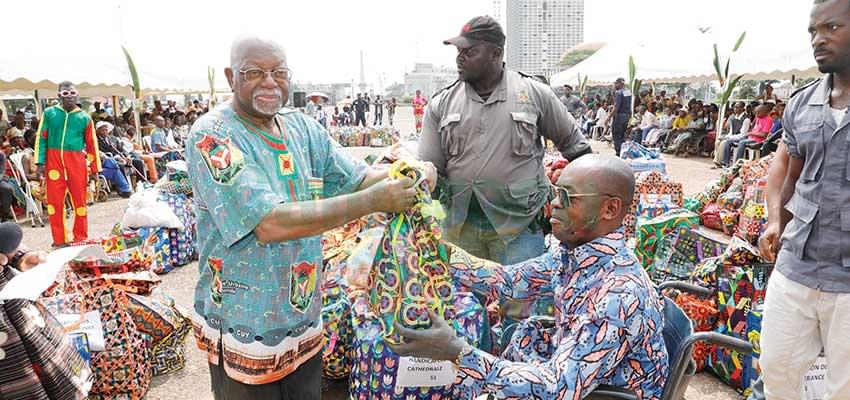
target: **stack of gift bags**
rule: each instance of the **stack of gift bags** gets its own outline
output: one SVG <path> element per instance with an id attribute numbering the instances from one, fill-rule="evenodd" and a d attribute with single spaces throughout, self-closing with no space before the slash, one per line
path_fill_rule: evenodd
<path id="1" fill-rule="evenodd" d="M 639 262 L 650 272 L 654 272 L 656 261 L 656 253 L 660 253 L 659 267 L 662 272 L 670 274 L 676 263 L 688 258 L 689 252 L 682 248 L 684 244 L 693 242 L 689 230 L 698 224 L 698 215 L 683 208 L 684 200 L 682 184 L 671 180 L 667 175 L 658 171 L 650 171 L 637 173 L 634 197 L 628 213 L 624 219 L 624 230 L 627 237 L 634 237 L 634 252 Z M 670 239 L 670 235 L 675 235 L 674 243 L 683 243 L 678 247 L 664 244 L 664 239 Z"/>
<path id="2" fill-rule="evenodd" d="M 671 180 L 666 174 L 658 171 L 636 173 L 634 198 L 623 223 L 626 236 L 630 238 L 636 236 L 639 226 L 647 221 L 682 208 L 684 204 L 684 197 L 682 184 Z"/>
<path id="3" fill-rule="evenodd" d="M 734 235 L 752 243 L 756 241 L 763 230 L 767 220 L 764 190 L 765 189 L 767 172 L 773 160 L 773 155 L 752 161 L 740 160 L 733 166 L 723 170 L 720 177 L 695 196 L 686 200 L 686 208 L 700 215 L 701 224 L 707 228 L 723 232 L 727 235 Z"/>
<path id="4" fill-rule="evenodd" d="M 90 361 L 94 379 L 89 398 L 118 398 L 141 399 L 147 391 L 152 376 L 164 374 L 182 369 L 185 363 L 185 340 L 189 333 L 190 325 L 186 312 L 180 309 L 173 299 L 158 289 L 160 280 L 154 271 L 154 252 L 137 233 L 125 233 L 87 241 L 77 245 L 100 245 L 105 253 L 103 258 L 85 257 L 70 261 L 56 278 L 55 284 L 43 293 L 39 301 L 61 323 L 78 344 L 78 351 L 85 359 Z"/>
<path id="5" fill-rule="evenodd" d="M 741 238 L 735 237 L 721 256 L 707 259 L 699 265 L 692 277 L 694 282 L 715 291 L 715 296 L 711 301 L 718 312 L 713 317 L 713 331 L 748 341 L 753 344 L 755 352 L 749 355 L 742 354 L 716 346 L 711 347 L 706 358 L 699 360 L 709 370 L 730 386 L 742 393 L 747 393 L 753 383 L 759 376 L 758 358 L 760 347 L 758 341 L 760 336 L 762 313 L 767 284 L 772 268 L 771 264 L 761 263 L 756 248 Z"/>
<path id="6" fill-rule="evenodd" d="M 666 165 L 660 152 L 656 149 L 649 149 L 634 141 L 628 141 L 622 144 L 620 156 L 632 169 L 636 173 L 652 171 L 657 171 L 666 175 Z"/>
<path id="7" fill-rule="evenodd" d="M 358 127 L 352 126 L 330 127 L 328 131 L 331 137 L 344 147 L 377 147 L 390 146 L 400 141 L 400 134 L 397 128 L 388 125 L 377 127 Z"/>
<path id="8" fill-rule="evenodd" d="M 655 283 L 671 280 L 688 280 L 713 290 L 715 294 L 710 300 L 680 294 L 675 300 L 694 322 L 696 331 L 713 331 L 752 342 L 756 350 L 752 355 L 745 355 L 719 347 L 700 344 L 694 347 L 694 357 L 698 368 L 709 370 L 730 386 L 745 394 L 761 373 L 758 364 L 760 331 L 765 290 L 772 266 L 761 262 L 755 247 L 767 221 L 765 196 L 766 176 L 773 158 L 769 156 L 755 161 L 742 160 L 721 172 L 720 176 L 697 195 L 683 199 L 681 185 L 671 181 L 660 171 L 640 172 L 637 177 L 635 198 L 625 223 L 627 233 L 635 236 L 635 254 Z M 628 153 L 643 154 L 643 149 L 634 146 Z M 726 234 L 710 234 L 705 228 Z"/>
<path id="9" fill-rule="evenodd" d="M 185 160 L 168 163 L 166 176 L 154 185 L 141 184 L 131 198 L 120 225 L 122 232 L 132 232 L 138 234 L 153 249 L 155 261 L 154 270 L 157 274 L 165 274 L 177 267 L 183 266 L 197 259 L 196 237 L 197 231 L 191 185 L 186 171 Z"/>

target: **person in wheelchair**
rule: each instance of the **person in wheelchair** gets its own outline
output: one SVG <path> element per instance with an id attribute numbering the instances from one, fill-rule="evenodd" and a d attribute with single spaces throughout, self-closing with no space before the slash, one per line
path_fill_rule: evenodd
<path id="1" fill-rule="evenodd" d="M 126 176 L 123 171 L 124 167 L 132 164 L 133 160 L 126 156 L 117 148 L 117 144 L 112 142 L 115 138 L 109 134 L 114 128 L 112 123 L 101 121 L 96 124 L 96 132 L 98 143 L 98 149 L 101 154 L 101 159 L 102 169 L 99 175 L 105 178 L 117 189 L 120 196 L 127 199 L 132 194 L 132 190 Z"/>
<path id="2" fill-rule="evenodd" d="M 683 132 L 676 136 L 671 145 L 664 152 L 676 154 L 682 152 L 687 152 L 688 145 L 693 138 L 705 136 L 706 132 L 706 123 L 707 117 L 700 116 L 698 108 L 694 108 L 689 111 L 690 120 Z"/>
<path id="3" fill-rule="evenodd" d="M 663 311 L 664 300 L 625 244 L 622 223 L 634 195 L 634 174 L 624 161 L 612 156 L 586 155 L 570 163 L 564 170 L 554 189 L 556 193 L 552 213 L 552 231 L 562 244 L 542 256 L 518 264 L 502 266 L 489 264 L 473 269 L 450 267 L 456 283 L 486 297 L 497 294 L 504 299 L 553 298 L 555 306 L 555 327 L 544 327 L 533 318 L 522 321 L 500 358 L 473 348 L 455 335 L 454 330 L 439 316 L 430 311 L 431 329 L 415 330 L 395 325 L 404 338 L 403 344 L 390 346 L 397 354 L 455 361 L 459 371 L 456 380 L 464 398 L 474 398 L 483 392 L 490 393 L 499 398 L 583 398 L 602 384 L 632 390 L 641 399 L 659 399 L 663 391 L 669 366 L 662 330 L 665 324 Z"/>

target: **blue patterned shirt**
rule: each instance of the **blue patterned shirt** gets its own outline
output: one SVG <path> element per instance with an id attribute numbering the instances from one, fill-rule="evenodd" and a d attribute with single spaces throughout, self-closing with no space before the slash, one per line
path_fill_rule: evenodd
<path id="1" fill-rule="evenodd" d="M 249 384 L 261 384 L 281 379 L 320 351 L 322 343 L 321 301 L 319 287 L 322 266 L 321 235 L 283 242 L 261 244 L 253 232 L 264 216 L 280 203 L 315 200 L 354 192 L 365 176 L 368 166 L 346 154 L 316 121 L 297 112 L 285 110 L 275 117 L 284 132 L 282 138 L 269 135 L 236 115 L 228 101 L 197 121 L 193 126 L 186 144 L 186 158 L 196 203 L 200 276 L 195 293 L 193 327 L 199 348 L 207 352 L 210 363 L 219 364 L 219 351 L 224 351 L 225 370 L 231 378 Z"/>
<path id="2" fill-rule="evenodd" d="M 513 361 L 498 358 L 474 348 L 462 355 L 458 380 L 471 397 L 486 391 L 495 394 L 498 398 L 581 399 L 601 384 L 631 389 L 642 399 L 659 399 L 667 375 L 668 359 L 662 334 L 663 320 L 663 300 L 624 242 L 623 228 L 571 251 L 562 246 L 540 257 L 518 264 L 495 268 L 491 265 L 478 268 L 452 271 L 461 285 L 480 293 L 497 293 L 505 298 L 520 299 L 534 299 L 544 296 L 554 296 L 556 324 L 551 333 L 530 331 L 520 327 L 504 353 Z"/>

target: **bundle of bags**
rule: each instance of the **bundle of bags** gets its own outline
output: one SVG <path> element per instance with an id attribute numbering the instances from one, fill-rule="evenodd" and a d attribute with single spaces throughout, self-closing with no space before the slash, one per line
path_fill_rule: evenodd
<path id="1" fill-rule="evenodd" d="M 634 141 L 628 141 L 622 144 L 620 156 L 632 169 L 636 173 L 652 171 L 657 171 L 662 174 L 666 174 L 666 164 L 657 149 L 649 149 Z"/>
<path id="2" fill-rule="evenodd" d="M 634 237 L 639 223 L 662 215 L 672 210 L 683 207 L 684 203 L 683 187 L 681 183 L 670 180 L 668 176 L 658 171 L 641 172 L 636 176 L 635 189 L 635 194 L 629 210 L 623 222 L 624 230 L 626 237 Z"/>
<path id="3" fill-rule="evenodd" d="M 771 155 L 760 159 L 751 161 L 741 160 L 733 166 L 724 170 L 719 179 L 708 185 L 702 192 L 687 200 L 687 208 L 695 212 L 699 213 L 702 225 L 713 230 L 721 231 L 728 235 L 734 235 L 754 244 L 762 232 L 767 221 L 765 191 L 767 173 L 774 157 Z"/>
<path id="4" fill-rule="evenodd" d="M 389 146 L 396 143 L 400 140 L 400 133 L 395 127 L 388 125 L 377 127 L 364 127 L 348 126 L 330 127 L 328 131 L 331 137 L 344 147 L 366 147 L 370 146 L 375 147 Z"/>
<path id="5" fill-rule="evenodd" d="M 159 274 L 165 274 L 177 267 L 185 265 L 197 258 L 196 240 L 197 232 L 192 196 L 172 186 L 153 187 L 142 185 L 131 197 L 120 224 L 122 232 L 134 232 L 144 239 L 154 251 L 155 264 L 154 271 Z M 187 185 L 186 178 L 179 170 L 172 173 L 172 178 L 168 181 L 182 187 Z M 188 185 L 190 194 L 192 187 Z M 175 190 L 165 190 L 170 187 Z"/>
<path id="6" fill-rule="evenodd" d="M 56 278 L 56 282 L 39 301 L 49 313 L 57 318 L 78 344 L 78 352 L 85 359 L 90 361 L 93 377 L 90 398 L 142 398 L 147 391 L 151 377 L 182 369 L 185 363 L 185 340 L 188 335 L 190 324 L 185 312 L 177 307 L 174 300 L 157 289 L 161 279 L 153 272 L 153 252 L 146 242 L 134 232 L 87 241 L 87 244 L 99 244 L 107 256 L 100 258 L 84 257 L 71 260 Z"/>

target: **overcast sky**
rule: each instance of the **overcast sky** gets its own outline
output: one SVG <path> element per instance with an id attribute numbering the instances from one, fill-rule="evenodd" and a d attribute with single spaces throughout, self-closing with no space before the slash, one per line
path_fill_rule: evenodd
<path id="1" fill-rule="evenodd" d="M 493 13 L 493 0 L 463 0 L 259 1 L 246 0 L 229 2 L 158 0 L 74 1 L 30 1 L 3 2 L 5 36 L 19 38 L 36 47 L 43 41 L 65 41 L 76 44 L 73 51 L 91 51 L 96 58 L 99 46 L 117 47 L 113 43 L 123 42 L 132 51 L 140 69 L 159 74 L 185 74 L 195 70 L 204 78 L 207 64 L 220 69 L 226 66 L 230 41 L 239 34 L 252 33 L 274 37 L 286 47 L 296 81 L 341 82 L 359 81 L 359 51 L 364 51 L 366 80 L 376 84 L 382 78 L 384 85 L 401 81 L 416 61 L 453 65 L 455 49 L 441 44 L 442 40 L 458 34 L 461 26 L 472 16 Z M 805 38 L 810 0 L 585 0 L 585 41 L 603 41 L 624 39 L 661 40 L 692 35 L 697 26 L 712 27 L 706 38 L 730 43 L 741 30 L 772 30 L 776 32 L 776 46 L 782 46 L 787 40 Z M 7 50 L 14 52 L 15 44 L 7 43 Z M 71 68 L 57 61 L 56 68 Z"/>

